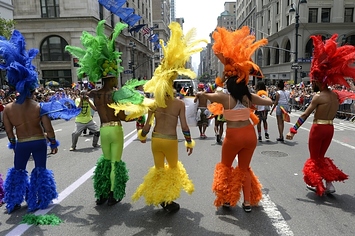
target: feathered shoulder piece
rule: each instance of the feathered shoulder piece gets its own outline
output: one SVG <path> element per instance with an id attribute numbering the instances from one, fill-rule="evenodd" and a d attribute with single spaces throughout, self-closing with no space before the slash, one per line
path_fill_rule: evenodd
<path id="1" fill-rule="evenodd" d="M 113 32 L 109 38 L 104 34 L 105 26 L 105 20 L 103 20 L 98 23 L 96 30 L 96 37 L 85 31 L 84 31 L 80 39 L 84 49 L 77 47 L 68 45 L 64 48 L 68 51 L 73 55 L 79 59 L 79 63 L 80 67 L 77 71 L 79 78 L 83 78 L 86 74 L 89 78 L 89 81 L 95 83 L 103 77 L 109 76 L 113 76 L 117 77 L 119 73 L 123 71 L 124 68 L 120 66 L 121 58 L 121 52 L 116 51 L 115 46 L 115 40 L 123 29 L 127 27 L 127 24 L 117 23 L 115 27 Z"/>
<path id="2" fill-rule="evenodd" d="M 355 78 L 355 68 L 354 64 L 355 60 L 355 47 L 351 45 L 346 45 L 338 47 L 337 43 L 337 39 L 338 35 L 334 34 L 329 40 L 323 41 L 321 36 L 312 36 L 314 48 L 310 74 L 311 80 L 320 82 L 325 85 L 333 85 L 338 84 L 350 87 L 346 80 L 345 77 Z"/>
<path id="3" fill-rule="evenodd" d="M 257 95 L 261 97 L 264 96 L 262 95 L 268 96 L 268 95 L 267 91 L 263 90 L 259 90 L 258 92 L 257 90 Z"/>
<path id="4" fill-rule="evenodd" d="M 16 90 L 19 94 L 15 102 L 22 104 L 26 98 L 31 96 L 31 92 L 38 87 L 38 74 L 34 65 L 32 65 L 32 61 L 36 56 L 38 52 L 38 49 L 30 49 L 27 53 L 25 39 L 21 33 L 17 30 L 14 30 L 11 36 L 10 40 L 6 40 L 4 37 L 0 37 L 0 70 L 6 70 L 6 75 L 9 84 L 12 90 Z"/>
<path id="5" fill-rule="evenodd" d="M 168 96 L 173 99 L 173 81 L 180 75 L 185 75 L 193 79 L 197 76 L 191 69 L 185 68 L 186 63 L 189 61 L 192 54 L 202 51 L 201 43 L 207 43 L 207 40 L 195 40 L 196 32 L 195 28 L 191 29 L 185 36 L 180 25 L 178 22 L 173 22 L 168 26 L 171 32 L 170 37 L 166 47 L 163 40 L 160 40 L 160 44 L 162 48 L 164 57 L 161 62 L 161 64 L 157 67 L 151 80 L 148 81 L 144 86 L 144 92 L 154 93 L 155 101 L 158 107 L 166 107 L 165 99 Z"/>
<path id="6" fill-rule="evenodd" d="M 227 78 L 231 76 L 239 76 L 237 83 L 243 81 L 247 84 L 249 80 L 249 74 L 259 74 L 259 76 L 263 76 L 259 67 L 259 66 L 254 63 L 251 58 L 252 54 L 261 46 L 265 45 L 268 43 L 267 39 L 262 39 L 255 42 L 255 36 L 250 34 L 250 30 L 248 26 L 243 26 L 240 30 L 230 31 L 225 28 L 218 27 L 212 36 L 215 42 L 212 48 L 215 54 L 218 58 L 224 65 L 224 73 Z"/>
<path id="7" fill-rule="evenodd" d="M 113 99 L 114 103 L 108 104 L 107 105 L 114 110 L 115 116 L 121 111 L 125 111 L 126 116 L 126 120 L 130 120 L 138 118 L 148 113 L 148 111 L 154 107 L 154 100 L 146 98 L 145 96 L 136 90 L 136 87 L 143 85 L 148 81 L 144 80 L 131 79 L 126 82 L 122 88 L 114 92 Z"/>
<path id="8" fill-rule="evenodd" d="M 74 101 L 66 96 L 64 95 L 61 96 L 57 94 L 57 95 L 52 96 L 49 101 L 50 102 L 41 102 L 40 105 L 40 116 L 47 115 L 48 115 L 49 118 L 53 120 L 58 119 L 63 119 L 67 121 L 80 114 L 81 110 L 81 108 L 77 108 Z"/>

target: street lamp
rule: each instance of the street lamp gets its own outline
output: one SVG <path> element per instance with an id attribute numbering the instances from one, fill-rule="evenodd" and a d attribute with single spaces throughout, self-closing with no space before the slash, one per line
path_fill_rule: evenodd
<path id="1" fill-rule="evenodd" d="M 134 57 L 135 56 L 136 44 L 134 42 L 130 42 L 129 44 L 131 48 L 132 52 L 131 50 L 131 65 L 132 75 L 133 77 L 131 78 L 135 78 L 135 71 L 136 67 Z"/>
<path id="2" fill-rule="evenodd" d="M 296 13 L 295 18 L 295 56 L 294 63 L 297 64 L 298 64 L 298 39 L 299 33 L 298 35 L 299 21 L 299 5 L 303 3 L 307 3 L 307 1 L 305 0 L 299 0 L 297 6 L 297 8 L 295 8 L 295 4 L 291 4 L 291 9 L 290 7 L 289 13 L 293 13 L 294 12 Z M 296 66 L 295 72 L 295 76 L 294 83 L 297 84 L 298 69 Z"/>

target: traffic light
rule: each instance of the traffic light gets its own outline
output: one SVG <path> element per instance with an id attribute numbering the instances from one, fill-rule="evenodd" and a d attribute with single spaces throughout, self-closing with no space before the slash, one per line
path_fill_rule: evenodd
<path id="1" fill-rule="evenodd" d="M 129 69 L 132 69 L 132 62 L 129 62 Z"/>

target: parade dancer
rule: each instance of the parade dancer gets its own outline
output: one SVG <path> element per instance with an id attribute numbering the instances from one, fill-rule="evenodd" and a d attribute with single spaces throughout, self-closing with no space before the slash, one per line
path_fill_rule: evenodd
<path id="1" fill-rule="evenodd" d="M 336 33 L 329 39 L 324 42 L 321 36 L 311 36 L 314 46 L 313 57 L 310 74 L 313 90 L 318 93 L 313 97 L 311 103 L 303 114 L 299 118 L 285 138 L 292 140 L 298 129 L 315 110 L 313 124 L 310 131 L 308 145 L 310 156 L 306 161 L 303 168 L 304 180 L 310 190 L 315 191 L 317 195 L 321 196 L 325 194 L 335 193 L 335 189 L 332 182 L 337 181 L 344 181 L 349 177 L 335 166 L 332 159 L 324 156 L 331 143 L 334 132 L 333 121 L 336 116 L 339 105 L 339 96 L 335 90 L 331 90 L 327 87 L 338 84 L 348 87 L 351 87 L 344 78 L 355 78 L 355 69 L 353 65 L 355 61 L 355 47 L 351 45 L 337 46 L 337 39 L 338 35 Z"/>
<path id="2" fill-rule="evenodd" d="M 202 47 L 197 46 L 205 40 L 193 40 L 195 29 L 191 30 L 185 37 L 180 25 L 176 22 L 172 22 L 169 26 L 171 34 L 167 47 L 161 39 L 160 44 L 165 55 L 160 66 L 155 70 L 153 78 L 144 85 L 144 92 L 154 93 L 156 108 L 149 111 L 147 120 L 143 129 L 138 131 L 138 137 L 143 143 L 146 142 L 147 135 L 155 117 L 155 124 L 152 136 L 151 145 L 155 165 L 151 167 L 143 182 L 132 196 L 133 201 L 137 201 L 143 195 L 147 205 L 161 205 L 167 212 L 175 212 L 180 209 L 180 205 L 173 201 L 180 197 L 181 188 L 190 194 L 194 191 L 194 186 L 181 162 L 178 159 L 178 149 L 177 128 L 178 120 L 180 120 L 181 128 L 186 141 L 185 144 L 189 156 L 192 153 L 195 143 L 191 136 L 189 128 L 187 124 L 185 113 L 185 105 L 183 101 L 174 97 L 173 81 L 180 73 L 194 79 L 197 75 L 192 71 L 185 68 L 186 62 L 188 62 L 192 54 L 201 51 Z"/>
<path id="3" fill-rule="evenodd" d="M 232 32 L 224 28 L 219 28 L 212 34 L 215 41 L 213 48 L 215 54 L 224 65 L 224 78 L 216 78 L 216 84 L 222 88 L 225 82 L 227 86 L 228 93 L 200 93 L 213 103 L 218 103 L 222 105 L 223 114 L 227 124 L 226 134 L 222 146 L 221 162 L 216 165 L 214 175 L 212 189 L 216 196 L 214 203 L 215 207 L 226 206 L 235 206 L 239 200 L 241 190 L 243 190 L 244 201 L 242 205 L 245 212 L 251 212 L 251 206 L 258 204 L 262 196 L 261 185 L 251 168 L 250 164 L 257 142 L 256 134 L 253 125 L 258 122 L 257 117 L 255 122 L 255 116 L 251 109 L 253 105 L 271 105 L 272 101 L 266 96 L 261 97 L 255 94 L 251 94 L 248 88 L 249 76 L 253 71 L 260 71 L 259 67 L 250 60 L 251 56 L 258 47 L 267 44 L 267 40 L 263 39 L 255 42 L 255 36 L 249 35 L 250 30 L 246 25 L 239 30 Z M 234 169 L 232 166 L 234 160 L 237 156 L 238 160 L 238 165 Z M 216 115 L 220 112 L 209 110 Z"/>
<path id="4" fill-rule="evenodd" d="M 126 184 L 129 178 L 125 162 L 121 160 L 122 156 L 124 139 L 124 134 L 121 122 L 127 119 L 131 121 L 148 112 L 147 106 L 138 106 L 144 102 L 144 96 L 135 90 L 135 87 L 143 85 L 146 81 L 129 80 L 126 85 L 117 91 L 113 89 L 118 87 L 118 75 L 123 71 L 123 67 L 119 66 L 122 53 L 115 50 L 115 39 L 127 25 L 122 23 L 116 24 L 112 37 L 108 38 L 104 33 L 105 19 L 98 23 L 96 37 L 86 32 L 82 34 L 81 41 L 85 49 L 73 46 L 66 46 L 66 50 L 78 58 L 81 66 L 78 70 L 78 76 L 88 75 L 90 82 L 95 83 L 102 78 L 103 84 L 103 88 L 96 90 L 91 90 L 88 94 L 93 100 L 100 118 L 100 130 L 102 154 L 97 163 L 93 178 L 96 202 L 97 206 L 106 203 L 111 206 L 121 201 L 125 194 Z M 133 107 L 131 112 L 131 107 L 135 105 L 139 107 Z"/>
<path id="5" fill-rule="evenodd" d="M 23 201 L 27 200 L 28 211 L 34 211 L 38 209 L 46 209 L 52 200 L 58 197 L 55 180 L 52 171 L 46 168 L 47 154 L 47 141 L 51 149 L 51 154 L 57 154 L 59 142 L 55 139 L 55 135 L 50 118 L 50 113 L 53 107 L 56 113 L 68 108 L 56 100 L 52 104 L 45 103 L 38 103 L 32 99 L 35 91 L 38 86 L 38 74 L 36 69 L 31 62 L 38 52 L 38 49 L 31 49 L 27 52 L 25 48 L 25 39 L 19 31 L 14 30 L 9 41 L 5 40 L 4 38 L 0 39 L 0 69 L 6 70 L 6 75 L 10 88 L 19 94 L 15 101 L 6 105 L 3 116 L 4 118 L 5 130 L 9 140 L 9 148 L 14 150 L 14 167 L 9 169 L 6 178 L 4 185 L 5 194 L 4 199 L 8 214 L 20 208 Z M 32 154 L 35 165 L 29 179 L 26 168 L 27 162 Z M 72 117 L 78 114 L 74 112 Z M 60 118 L 61 116 L 57 114 L 56 117 Z"/>

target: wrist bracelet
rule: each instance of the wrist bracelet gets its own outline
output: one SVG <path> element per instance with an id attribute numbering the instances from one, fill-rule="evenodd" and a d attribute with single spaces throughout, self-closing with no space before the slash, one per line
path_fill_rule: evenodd
<path id="1" fill-rule="evenodd" d="M 189 148 L 193 148 L 195 146 L 195 142 L 192 138 L 191 141 L 192 142 L 189 142 L 185 141 L 185 147 Z"/>
<path id="2" fill-rule="evenodd" d="M 141 141 L 145 141 L 147 138 L 146 134 L 149 132 L 144 132 L 145 133 L 143 137 L 143 130 L 144 129 L 141 129 L 137 131 L 137 135 L 139 140 Z"/>
<path id="3" fill-rule="evenodd" d="M 292 134 L 297 134 L 297 130 L 293 127 L 292 128 L 291 126 L 290 131 Z"/>
<path id="4" fill-rule="evenodd" d="M 60 145 L 59 141 L 56 140 L 55 137 L 51 138 L 47 137 L 49 141 L 48 143 L 48 147 L 49 145 L 51 149 L 55 149 L 56 148 Z"/>

